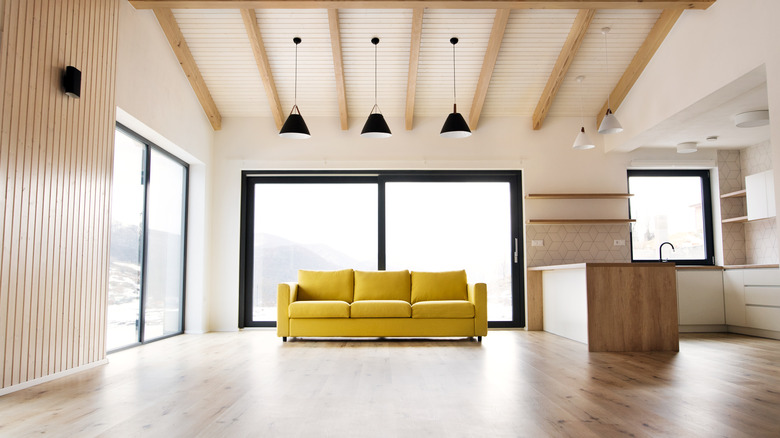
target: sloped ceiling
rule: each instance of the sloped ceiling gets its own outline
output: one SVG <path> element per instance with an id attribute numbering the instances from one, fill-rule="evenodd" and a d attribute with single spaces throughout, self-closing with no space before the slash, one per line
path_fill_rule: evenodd
<path id="1" fill-rule="evenodd" d="M 295 101 L 295 36 L 303 39 L 298 48 L 297 104 L 305 116 L 338 116 L 345 130 L 350 118 L 366 118 L 374 103 L 374 48 L 371 37 L 381 38 L 377 50 L 377 103 L 387 117 L 406 117 L 408 129 L 413 129 L 413 116 L 443 116 L 451 111 L 453 102 L 453 50 L 449 40 L 454 36 L 460 39 L 455 48 L 457 107 L 475 130 L 480 116 L 534 116 L 534 129 L 542 129 L 545 116 L 579 116 L 581 107 L 587 117 L 601 114 L 610 93 L 614 111 L 684 9 L 705 9 L 715 1 L 671 1 L 499 1 L 281 1 L 130 0 L 135 7 L 153 9 L 215 129 L 219 129 L 221 117 L 275 117 L 279 126 Z M 254 20 L 261 38 L 262 54 L 253 52 L 250 26 L 242 17 L 242 13 Z M 603 27 L 610 27 L 606 55 Z M 580 86 L 575 79 L 582 74 L 586 78 Z"/>

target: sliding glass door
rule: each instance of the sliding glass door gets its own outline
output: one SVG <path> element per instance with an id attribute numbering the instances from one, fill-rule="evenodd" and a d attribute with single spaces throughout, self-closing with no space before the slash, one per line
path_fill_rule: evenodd
<path id="1" fill-rule="evenodd" d="M 441 271 L 465 269 L 470 282 L 483 282 L 488 284 L 488 314 L 491 327 L 524 327 L 522 260 L 519 251 L 521 223 L 519 206 L 520 172 L 419 172 L 333 173 L 282 172 L 244 173 L 242 212 L 242 263 L 240 319 L 244 326 L 274 326 L 276 317 L 276 290 L 278 283 L 297 280 L 297 269 L 332 270 L 336 269 Z"/>
<path id="2" fill-rule="evenodd" d="M 123 127 L 118 127 L 115 136 L 108 302 L 107 317 L 107 350 L 111 351 L 183 332 L 183 320 L 187 178 L 187 165 Z"/>

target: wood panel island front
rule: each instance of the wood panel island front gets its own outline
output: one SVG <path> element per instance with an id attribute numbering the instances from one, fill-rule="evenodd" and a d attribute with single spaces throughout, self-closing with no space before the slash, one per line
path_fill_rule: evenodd
<path id="1" fill-rule="evenodd" d="M 679 351 L 678 316 L 676 282 L 676 272 L 674 263 L 583 263 L 566 265 L 534 267 L 528 269 L 528 329 L 546 331 L 587 344 L 590 352 Z"/>

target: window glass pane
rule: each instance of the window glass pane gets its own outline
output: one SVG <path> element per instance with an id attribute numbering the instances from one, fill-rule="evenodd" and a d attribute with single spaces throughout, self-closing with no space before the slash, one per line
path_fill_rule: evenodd
<path id="1" fill-rule="evenodd" d="M 114 159 L 109 276 L 107 317 L 107 349 L 112 350 L 139 342 L 138 326 L 139 322 L 143 241 L 144 188 L 143 178 L 145 145 L 116 130 Z"/>
<path id="2" fill-rule="evenodd" d="M 254 233 L 253 242 L 254 257 L 252 293 L 252 321 L 275 321 L 277 285 L 282 282 L 296 281 L 298 269 L 321 270 L 353 269 L 368 270 L 377 270 L 377 186 L 373 184 L 256 184 L 255 189 Z"/>
<path id="3" fill-rule="evenodd" d="M 671 242 L 674 246 L 674 252 L 668 245 L 664 248 L 663 259 L 676 260 L 706 259 L 702 195 L 702 178 L 697 176 L 629 176 L 630 192 L 634 194 L 630 201 L 631 218 L 636 220 L 632 233 L 632 252 L 634 260 L 659 260 L 659 247 L 664 242 Z"/>
<path id="4" fill-rule="evenodd" d="M 427 182 L 403 182 L 386 184 L 386 236 L 387 270 L 400 270 L 441 271 L 466 269 L 469 283 L 482 282 L 487 284 L 488 294 L 488 319 L 492 321 L 512 321 L 512 244 L 510 206 L 510 184 L 501 182 L 449 182 L 445 183 Z"/>
<path id="5" fill-rule="evenodd" d="M 151 155 L 148 195 L 147 254 L 145 279 L 144 318 L 144 341 L 163 336 L 181 332 L 181 315 L 183 284 L 184 200 L 186 178 L 186 167 L 162 153 L 153 149 Z"/>

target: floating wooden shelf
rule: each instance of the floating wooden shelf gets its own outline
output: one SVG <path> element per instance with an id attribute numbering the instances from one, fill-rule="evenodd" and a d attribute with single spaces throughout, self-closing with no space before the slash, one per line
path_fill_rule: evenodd
<path id="1" fill-rule="evenodd" d="M 742 189 L 744 190 L 733 191 L 735 192 L 726 193 L 721 195 L 721 199 L 732 198 L 737 198 L 746 197 L 746 190 Z"/>
<path id="2" fill-rule="evenodd" d="M 737 217 L 725 219 L 722 220 L 722 223 L 741 223 L 748 222 L 748 217 L 746 216 L 739 216 L 741 217 Z"/>
<path id="3" fill-rule="evenodd" d="M 533 225 L 544 224 L 620 224 L 635 223 L 636 219 L 534 219 L 527 221 L 527 224 Z"/>
<path id="4" fill-rule="evenodd" d="M 526 199 L 603 199 L 627 199 L 634 196 L 633 194 L 621 193 L 570 193 L 568 194 L 562 193 L 560 194 L 530 194 L 526 195 Z"/>

